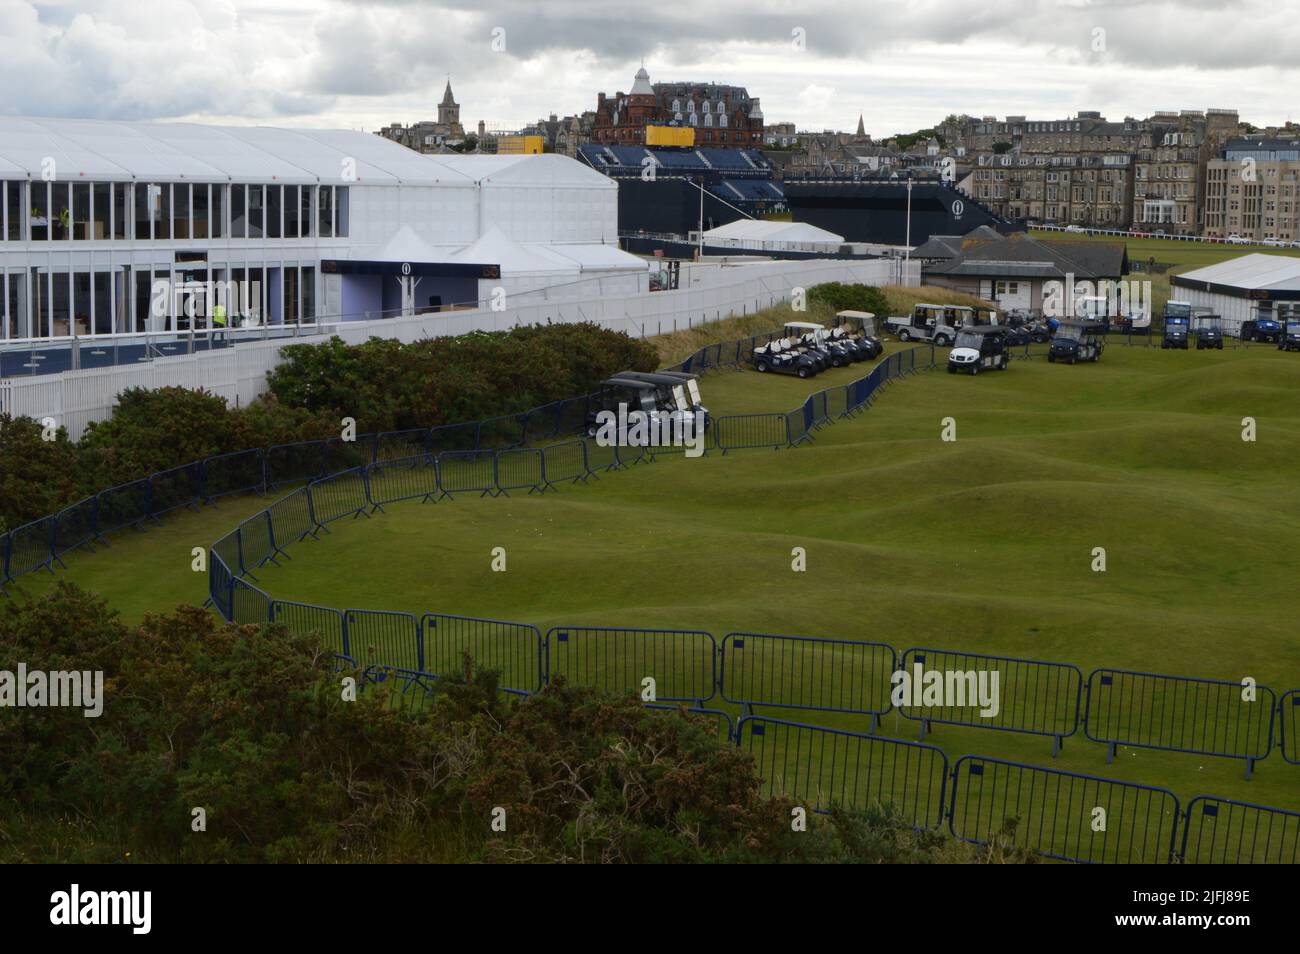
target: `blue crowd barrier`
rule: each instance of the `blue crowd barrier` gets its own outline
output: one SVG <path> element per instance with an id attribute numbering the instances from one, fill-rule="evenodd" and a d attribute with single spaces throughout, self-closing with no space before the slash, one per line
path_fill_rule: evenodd
<path id="1" fill-rule="evenodd" d="M 755 759 L 757 770 L 769 795 L 785 795 L 815 811 L 825 812 L 835 808 L 851 809 L 892 808 L 904 819 L 919 829 L 939 829 L 946 809 L 945 791 L 949 765 L 945 752 L 931 745 L 756 716 L 745 716 L 736 727 L 738 745 Z"/>
<path id="2" fill-rule="evenodd" d="M 1243 684 L 1220 680 L 1204 679 L 1113 669 L 1097 669 L 1090 673 L 1083 722 L 1087 738 L 1107 745 L 1107 762 L 1111 761 L 1118 745 L 1158 749 L 1246 760 L 1246 777 L 1250 777 L 1254 762 L 1267 756 L 1272 747 L 1276 697 L 1267 686 L 1255 686 L 1256 701 L 1243 701 Z"/>
<path id="3" fill-rule="evenodd" d="M 721 416 L 711 423 L 716 446 L 722 449 L 724 454 L 731 450 L 750 448 L 769 447 L 776 449 L 793 446 L 787 415 L 782 412 Z"/>
<path id="4" fill-rule="evenodd" d="M 235 494 L 266 490 L 265 458 L 263 449 L 252 449 L 213 456 L 203 461 L 201 473 L 202 497 L 205 502 Z"/>
<path id="5" fill-rule="evenodd" d="M 1300 689 L 1292 689 L 1283 694 L 1279 702 L 1279 741 L 1282 757 L 1291 764 L 1300 764 Z"/>
<path id="6" fill-rule="evenodd" d="M 900 706 L 902 716 L 920 722 L 920 736 L 923 740 L 931 725 L 937 723 L 1052 736 L 1053 756 L 1057 755 L 1065 739 L 1078 731 L 1084 679 L 1080 669 L 1071 664 L 918 647 L 909 649 L 902 654 L 899 668 L 912 675 L 917 664 L 930 671 L 998 673 L 998 712 L 984 716 L 979 705 L 923 707 Z"/>
<path id="7" fill-rule="evenodd" d="M 1178 797 L 1166 789 L 978 756 L 963 756 L 955 762 L 953 796 L 949 814 L 950 831 L 961 840 L 983 845 L 997 837 L 1005 844 L 1029 850 L 1046 857 L 1076 862 L 1160 864 L 1172 862 L 1179 815 Z"/>
<path id="8" fill-rule="evenodd" d="M 327 475 L 325 442 L 320 440 L 270 446 L 265 453 L 267 484 L 270 489 L 287 484 L 309 482 Z"/>
<path id="9" fill-rule="evenodd" d="M 411 670 L 420 670 L 421 641 L 419 620 L 412 614 L 403 612 L 347 609 L 344 614 L 346 653 L 363 665 L 388 665 Z"/>
<path id="10" fill-rule="evenodd" d="M 1198 796 L 1189 801 L 1183 824 L 1180 861 L 1189 864 L 1300 864 L 1300 813 L 1208 796 Z"/>
<path id="11" fill-rule="evenodd" d="M 437 458 L 425 453 L 418 456 L 378 461 L 367 468 L 367 482 L 372 510 L 382 510 L 383 505 L 405 500 L 418 500 L 422 502 L 434 502 L 438 499 L 439 487 Z"/>
<path id="12" fill-rule="evenodd" d="M 544 470 L 544 458 L 541 450 L 532 448 L 515 448 L 500 451 L 494 454 L 494 481 L 497 492 L 508 496 L 510 490 L 526 490 L 530 493 L 543 493 L 546 481 Z"/>
<path id="13" fill-rule="evenodd" d="M 547 671 L 550 676 L 561 675 L 577 685 L 594 686 L 615 693 L 643 690 L 643 679 L 652 678 L 656 684 L 654 701 L 686 701 L 701 704 L 713 698 L 716 691 L 716 644 L 712 635 L 703 631 L 559 626 L 551 629 L 546 636 Z"/>
<path id="14" fill-rule="evenodd" d="M 353 468 L 312 482 L 308 487 L 312 513 L 318 529 L 336 520 L 366 515 L 369 502 L 364 468 Z"/>
<path id="15" fill-rule="evenodd" d="M 747 712 L 758 706 L 865 714 L 877 718 L 890 709 L 889 679 L 896 667 L 895 650 L 887 644 L 814 637 L 733 632 L 723 638 L 720 654 L 721 691 L 723 700 L 744 706 Z"/>
<path id="16" fill-rule="evenodd" d="M 339 654 L 351 657 L 348 642 L 343 612 L 339 610 L 310 604 L 291 601 L 273 600 L 270 609 L 271 622 L 283 624 L 291 632 L 302 635 L 319 634 L 325 646 Z"/>
<path id="17" fill-rule="evenodd" d="M 534 626 L 510 621 L 432 613 L 426 613 L 421 620 L 421 642 L 418 668 L 439 675 L 463 672 L 463 661 L 466 655 L 478 666 L 499 670 L 501 689 L 517 693 L 527 693 L 539 690 L 546 681 L 545 654 L 542 632 Z"/>

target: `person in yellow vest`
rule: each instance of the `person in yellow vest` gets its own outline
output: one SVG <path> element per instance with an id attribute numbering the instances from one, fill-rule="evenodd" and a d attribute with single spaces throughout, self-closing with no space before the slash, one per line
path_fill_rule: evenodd
<path id="1" fill-rule="evenodd" d="M 224 341 L 227 322 L 226 308 L 224 304 L 218 303 L 213 306 L 212 315 L 212 324 L 214 329 L 219 329 L 220 336 Z M 213 337 L 215 341 L 217 337 L 215 333 Z"/>

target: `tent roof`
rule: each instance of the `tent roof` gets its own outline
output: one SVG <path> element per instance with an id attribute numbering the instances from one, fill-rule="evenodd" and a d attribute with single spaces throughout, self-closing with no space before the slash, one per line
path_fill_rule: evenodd
<path id="1" fill-rule="evenodd" d="M 449 174 L 454 174 L 483 185 L 534 187 L 573 187 L 617 190 L 617 185 L 613 180 L 582 163 L 562 155 L 552 154 L 517 155 L 467 155 L 423 155 L 420 159 L 445 168 Z"/>
<path id="2" fill-rule="evenodd" d="M 1187 286 L 1196 283 L 1262 290 L 1291 290 L 1300 289 L 1300 258 L 1291 256 L 1252 253 L 1180 274 L 1175 277 L 1175 284 Z"/>
<path id="3" fill-rule="evenodd" d="M 38 179 L 46 172 L 47 159 L 53 159 L 59 180 L 114 180 L 266 182 L 348 184 L 356 182 L 381 184 L 454 185 L 473 187 L 473 180 L 448 165 L 436 165 L 406 147 L 369 133 L 344 130 L 319 130 L 181 123 L 142 123 L 99 120 L 0 117 L 0 169 Z"/>
<path id="4" fill-rule="evenodd" d="M 766 241 L 840 243 L 844 242 L 844 237 L 807 223 L 749 219 L 740 219 L 703 233 L 705 239 L 738 239 Z"/>
<path id="5" fill-rule="evenodd" d="M 413 231 L 410 226 L 403 225 L 384 246 L 374 253 L 366 255 L 366 260 L 386 262 L 435 262 L 444 261 L 448 258 L 446 249 L 439 250 L 428 243 Z"/>
<path id="6" fill-rule="evenodd" d="M 497 227 L 490 227 L 478 240 L 448 257 L 448 261 L 455 263 L 491 263 L 499 265 L 503 274 L 528 274 L 540 272 L 577 271 L 576 264 L 548 255 L 546 247 L 528 247 L 515 242 L 508 237 Z"/>

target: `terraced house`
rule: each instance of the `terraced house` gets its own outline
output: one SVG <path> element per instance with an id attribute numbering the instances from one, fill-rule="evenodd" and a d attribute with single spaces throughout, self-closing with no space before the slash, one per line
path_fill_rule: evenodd
<path id="1" fill-rule="evenodd" d="M 1206 176 L 1205 235 L 1224 237 L 1234 234 L 1257 241 L 1289 243 L 1300 239 L 1300 138 L 1273 139 L 1256 137 L 1230 139 L 1218 157 L 1208 161 Z"/>

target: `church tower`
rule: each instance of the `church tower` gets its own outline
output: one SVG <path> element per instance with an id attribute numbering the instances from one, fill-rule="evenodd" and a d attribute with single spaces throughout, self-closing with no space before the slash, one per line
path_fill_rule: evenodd
<path id="1" fill-rule="evenodd" d="M 464 135 L 460 123 L 459 106 L 454 99 L 449 79 L 448 79 L 442 100 L 438 107 L 438 124 L 448 127 L 452 135 Z"/>

